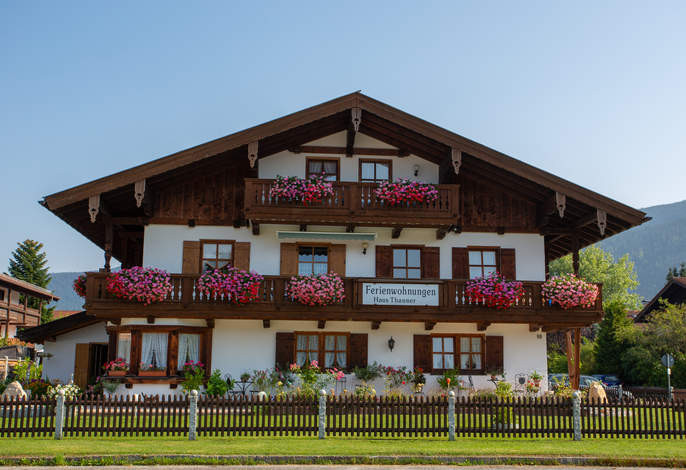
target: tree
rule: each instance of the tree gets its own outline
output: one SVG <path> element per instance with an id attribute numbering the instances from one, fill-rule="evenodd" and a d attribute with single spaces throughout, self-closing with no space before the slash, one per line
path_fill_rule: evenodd
<path id="1" fill-rule="evenodd" d="M 17 244 L 18 246 L 12 254 L 9 260 L 9 274 L 18 279 L 25 281 L 43 288 L 47 288 L 51 280 L 47 263 L 47 256 L 43 251 L 43 243 L 28 239 L 23 242 Z M 44 305 L 41 314 L 41 323 L 51 322 L 54 306 L 49 308 Z M 33 308 L 38 308 L 39 304 L 38 300 L 34 298 L 29 298 L 29 306 Z"/>
<path id="2" fill-rule="evenodd" d="M 676 277 L 686 277 L 686 262 L 682 262 L 678 269 L 676 266 L 671 268 L 668 268 L 668 272 L 666 276 L 666 280 L 669 281 Z"/>
<path id="3" fill-rule="evenodd" d="M 580 252 L 579 261 L 579 277 L 591 282 L 603 284 L 603 298 L 604 306 L 618 300 L 629 309 L 640 309 L 640 296 L 635 291 L 639 284 L 633 261 L 629 260 L 628 253 L 616 261 L 612 254 L 596 246 L 590 246 Z M 551 262 L 549 266 L 550 275 L 558 275 L 573 272 L 572 258 L 571 254 Z"/>
<path id="4" fill-rule="evenodd" d="M 624 352 L 629 348 L 630 344 L 626 337 L 621 337 L 620 332 L 632 326 L 632 321 L 627 317 L 625 305 L 619 300 L 615 300 L 606 304 L 604 308 L 604 317 L 599 326 L 598 333 L 594 347 L 595 369 L 598 373 L 613 374 L 621 374 L 622 366 L 622 359 Z"/>

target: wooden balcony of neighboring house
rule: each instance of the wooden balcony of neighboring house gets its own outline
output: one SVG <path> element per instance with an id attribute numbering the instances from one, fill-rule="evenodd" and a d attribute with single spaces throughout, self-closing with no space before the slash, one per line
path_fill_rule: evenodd
<path id="1" fill-rule="evenodd" d="M 41 311 L 42 305 L 53 300 L 60 300 L 51 291 L 21 280 L 17 279 L 5 274 L 0 274 L 0 325 L 2 325 L 5 335 L 7 335 L 10 326 L 25 327 L 30 327 L 39 325 L 41 320 Z"/>
<path id="2" fill-rule="evenodd" d="M 24 303 L 13 303 L 6 298 L 0 301 L 0 323 L 7 324 L 15 326 L 28 327 L 36 326 L 40 324 L 41 314 L 39 309 L 28 307 L 28 305 Z"/>
<path id="3" fill-rule="evenodd" d="M 113 298 L 106 291 L 106 273 L 88 273 L 85 306 L 89 313 L 101 318 L 114 319 L 125 317 L 147 317 L 150 322 L 161 317 L 219 319 L 262 319 L 267 327 L 269 320 L 344 320 L 371 321 L 373 328 L 386 321 L 424 322 L 427 329 L 440 322 L 476 323 L 482 331 L 492 323 L 509 323 L 528 324 L 531 330 L 551 330 L 591 325 L 602 318 L 602 286 L 599 285 L 600 294 L 592 307 L 565 310 L 546 301 L 541 294 L 542 282 L 523 281 L 525 294 L 516 304 L 506 309 L 496 309 L 469 300 L 465 294 L 466 280 L 412 280 L 365 278 L 344 278 L 345 300 L 339 304 L 322 307 L 308 307 L 287 299 L 286 289 L 290 276 L 265 276 L 260 288 L 258 300 L 238 306 L 225 297 L 211 298 L 197 291 L 195 287 L 198 275 L 171 274 L 173 288 L 165 301 L 147 305 Z M 389 305 L 373 304 L 377 300 L 369 294 L 370 288 L 397 287 L 398 285 L 413 288 L 430 288 L 432 293 L 423 305 Z"/>
<path id="4" fill-rule="evenodd" d="M 375 195 L 377 185 L 372 183 L 344 182 L 333 183 L 333 195 L 319 202 L 307 203 L 300 201 L 293 201 L 271 196 L 270 192 L 275 180 L 269 179 L 249 179 L 245 180 L 245 216 L 259 228 L 260 223 L 286 223 L 304 225 L 337 225 L 354 226 L 358 225 L 375 226 L 446 228 L 456 224 L 459 213 L 459 185 L 453 184 L 436 185 L 438 192 L 438 199 L 432 202 L 405 204 L 390 206 Z"/>

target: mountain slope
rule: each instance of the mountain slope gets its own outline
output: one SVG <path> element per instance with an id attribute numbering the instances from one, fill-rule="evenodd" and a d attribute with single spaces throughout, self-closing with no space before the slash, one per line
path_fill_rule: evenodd
<path id="1" fill-rule="evenodd" d="M 56 305 L 56 310 L 81 310 L 83 306 L 84 300 L 75 293 L 72 287 L 74 280 L 83 272 L 62 272 L 60 273 L 51 273 L 52 279 L 48 287 L 52 292 L 60 298 Z"/>
<path id="2" fill-rule="evenodd" d="M 640 284 L 638 288 L 638 293 L 648 299 L 652 298 L 665 284 L 665 277 L 669 267 L 678 266 L 681 262 L 686 261 L 686 200 L 675 203 L 650 207 L 642 209 L 653 219 L 642 225 L 603 241 L 598 244 L 602 248 L 609 251 L 616 257 L 620 257 L 627 253 L 635 264 Z"/>

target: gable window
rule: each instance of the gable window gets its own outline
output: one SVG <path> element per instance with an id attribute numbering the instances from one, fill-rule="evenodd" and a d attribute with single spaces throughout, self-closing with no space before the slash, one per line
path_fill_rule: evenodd
<path id="1" fill-rule="evenodd" d="M 362 182 L 376 183 L 384 181 L 391 181 L 391 160 L 360 160 L 359 181 Z"/>
<path id="2" fill-rule="evenodd" d="M 406 279 L 421 279 L 421 250 L 418 248 L 393 248 L 393 278 Z"/>
<path id="3" fill-rule="evenodd" d="M 233 242 L 229 241 L 215 240 L 201 240 L 201 260 L 202 272 L 225 268 L 233 266 L 233 257 L 234 251 Z"/>
<path id="4" fill-rule="evenodd" d="M 323 176 L 326 181 L 335 182 L 339 180 L 339 161 L 335 159 L 320 159 L 308 158 L 306 163 L 307 167 L 306 175 L 309 179 L 310 176 Z"/>
<path id="5" fill-rule="evenodd" d="M 479 249 L 470 248 L 468 253 L 469 267 L 469 275 L 471 280 L 480 277 L 484 277 L 498 270 L 497 263 L 497 252 L 496 248 L 489 248 Z"/>
<path id="6" fill-rule="evenodd" d="M 438 371 L 458 368 L 460 373 L 469 374 L 484 372 L 484 337 L 481 335 L 466 335 L 436 335 L 432 336 L 432 365 L 433 369 Z"/>
<path id="7" fill-rule="evenodd" d="M 298 365 L 303 366 L 309 364 L 313 361 L 317 361 L 318 365 L 325 368 L 344 368 L 348 367 L 348 349 L 349 335 L 346 333 L 322 333 L 300 332 L 296 334 L 296 361 Z"/>
<path id="8" fill-rule="evenodd" d="M 328 272 L 328 257 L 329 259 L 328 247 L 324 246 L 298 246 L 298 275 L 309 275 L 324 274 Z"/>

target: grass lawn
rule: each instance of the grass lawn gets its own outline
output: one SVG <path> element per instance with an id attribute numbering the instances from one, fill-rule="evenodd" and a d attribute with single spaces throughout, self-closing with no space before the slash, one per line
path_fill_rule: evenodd
<path id="1" fill-rule="evenodd" d="M 66 438 L 60 442 L 50 438 L 4 438 L 0 439 L 0 456 L 7 457 L 30 456 L 42 457 L 69 456 L 101 456 L 133 454 L 142 455 L 258 455 L 385 456 L 476 456 L 480 455 L 497 456 L 589 456 L 615 458 L 686 458 L 686 441 L 680 440 L 586 439 L 580 442 L 564 439 L 500 439 L 458 438 L 454 443 L 444 439 L 421 438 L 415 439 L 391 438 L 358 438 L 330 437 L 323 442 L 311 437 L 200 437 L 194 443 L 182 437 L 88 438 Z"/>

